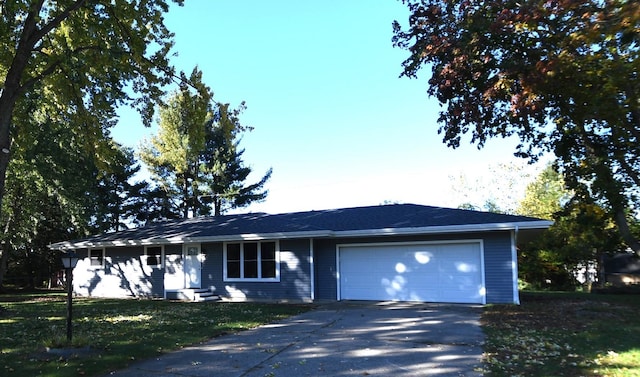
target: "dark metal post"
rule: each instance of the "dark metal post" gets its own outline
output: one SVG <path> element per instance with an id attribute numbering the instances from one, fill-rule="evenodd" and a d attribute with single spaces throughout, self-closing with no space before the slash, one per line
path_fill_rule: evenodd
<path id="1" fill-rule="evenodd" d="M 72 339 L 72 303 L 73 281 L 73 268 L 66 268 L 67 282 L 67 341 L 70 343 Z"/>

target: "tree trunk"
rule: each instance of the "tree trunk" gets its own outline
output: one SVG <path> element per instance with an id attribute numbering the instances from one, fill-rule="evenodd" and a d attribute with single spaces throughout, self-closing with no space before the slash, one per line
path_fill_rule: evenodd
<path id="1" fill-rule="evenodd" d="M 7 269 L 7 265 L 9 253 L 8 247 L 6 243 L 3 243 L 1 248 L 0 249 L 0 293 L 3 289 L 3 283 L 4 279 Z"/>
<path id="2" fill-rule="evenodd" d="M 627 218 L 626 213 L 624 209 L 617 209 L 614 214 L 614 220 L 616 224 L 622 238 L 627 245 L 640 257 L 640 242 L 637 237 L 634 236 L 630 229 Z"/>
<path id="3" fill-rule="evenodd" d="M 607 163 L 609 156 L 606 149 L 591 141 L 589 133 L 585 130 L 584 125 L 580 124 L 578 128 L 580 138 L 584 144 L 586 155 L 590 158 L 591 162 L 594 166 L 595 178 L 604 189 L 600 189 L 605 199 L 611 208 L 610 213 L 623 240 L 636 254 L 640 256 L 640 240 L 631 232 L 627 217 L 628 203 L 622 192 L 621 185 L 615 178 L 611 166 Z M 628 173 L 633 173 L 631 169 Z"/>
<path id="4" fill-rule="evenodd" d="M 5 191 L 6 174 L 10 158 L 11 138 L 10 133 L 12 113 L 15 105 L 15 100 L 12 100 L 7 92 L 7 87 L 4 90 L 0 90 L 1 94 L 0 95 L 0 208 L 2 204 Z"/>

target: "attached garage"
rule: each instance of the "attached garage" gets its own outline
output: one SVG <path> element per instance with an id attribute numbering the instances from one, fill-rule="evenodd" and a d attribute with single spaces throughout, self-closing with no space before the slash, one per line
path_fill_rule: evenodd
<path id="1" fill-rule="evenodd" d="M 462 242 L 451 241 L 447 242 L 415 243 L 361 244 L 338 245 L 338 300 L 387 300 L 486 304 L 483 257 L 483 246 L 481 240 L 470 240 Z"/>
<path id="2" fill-rule="evenodd" d="M 332 209 L 278 214 L 252 213 L 164 221 L 137 228 L 108 233 L 84 239 L 60 242 L 50 246 L 55 250 L 73 250 L 88 257 L 78 263 L 74 273 L 74 290 L 76 294 L 115 297 L 126 295 L 137 297 L 153 296 L 171 298 L 176 292 L 186 288 L 197 288 L 230 300 L 272 300 L 327 301 L 343 300 L 404 301 L 461 303 L 519 303 L 517 257 L 517 243 L 534 238 L 551 225 L 549 221 L 521 216 L 409 204 Z M 270 274 L 262 274 L 264 266 L 269 266 Z M 265 251 L 262 245 L 277 245 Z M 95 254 L 103 261 L 95 265 Z M 237 272 L 231 277 L 227 272 L 231 269 Z"/>

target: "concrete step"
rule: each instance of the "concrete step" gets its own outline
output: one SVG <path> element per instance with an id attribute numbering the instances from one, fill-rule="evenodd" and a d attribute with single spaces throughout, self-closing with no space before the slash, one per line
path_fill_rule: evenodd
<path id="1" fill-rule="evenodd" d="M 209 289 L 207 288 L 187 288 L 185 289 L 181 289 L 175 292 L 176 298 L 187 301 L 199 301 L 197 302 L 206 301 L 216 301 L 221 300 L 221 297 Z"/>

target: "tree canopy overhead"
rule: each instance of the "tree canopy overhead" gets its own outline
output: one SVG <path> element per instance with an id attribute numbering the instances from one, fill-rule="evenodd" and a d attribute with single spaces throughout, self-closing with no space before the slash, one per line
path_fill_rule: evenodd
<path id="1" fill-rule="evenodd" d="M 629 229 L 628 221 L 640 208 L 640 31 L 640 2 L 625 0 L 404 0 L 411 13 L 407 29 L 394 21 L 394 45 L 408 50 L 411 56 L 403 63 L 403 76 L 415 77 L 423 66 L 431 67 L 431 77 L 428 82 L 428 93 L 436 97 L 443 107 L 439 117 L 444 142 L 454 148 L 459 146 L 463 135 L 470 134 L 471 142 L 483 147 L 489 138 L 515 136 L 521 139 L 515 154 L 535 161 L 543 152 L 554 152 L 558 159 L 557 165 L 571 189 L 605 204 L 627 244 L 640 254 L 640 241 Z"/>
<path id="2" fill-rule="evenodd" d="M 105 132 L 115 121 L 115 110 L 119 105 L 130 104 L 139 110 L 147 124 L 151 123 L 154 105 L 162 94 L 162 86 L 170 82 L 173 71 L 168 60 L 173 43 L 171 34 L 164 24 L 163 14 L 168 10 L 170 0 L 126 1 L 99 1 L 77 0 L 54 1 L 38 0 L 13 0 L 0 3 L 0 203 L 2 198 L 7 167 L 15 132 L 30 132 L 22 129 L 30 125 L 29 118 L 36 108 L 56 122 L 64 122 L 74 130 L 74 137 L 84 145 L 88 153 L 102 154 L 101 141 Z M 179 5 L 183 0 L 172 0 Z"/>

